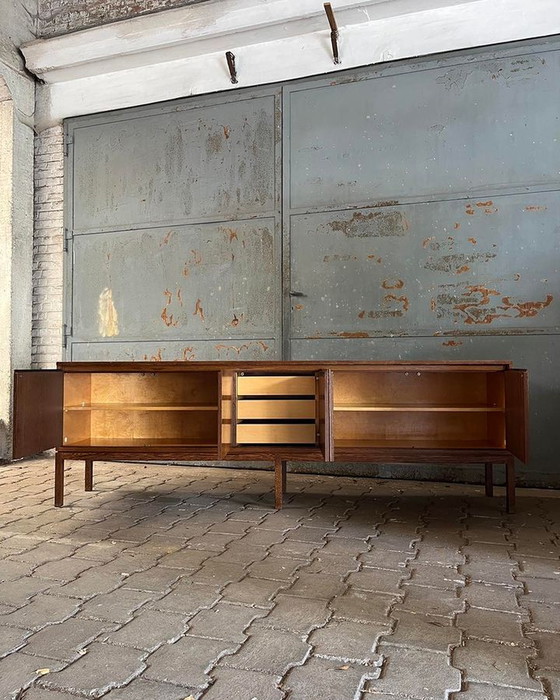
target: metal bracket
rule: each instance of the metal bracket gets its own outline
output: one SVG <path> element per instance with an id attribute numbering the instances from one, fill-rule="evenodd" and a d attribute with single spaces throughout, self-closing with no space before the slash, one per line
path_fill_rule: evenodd
<path id="1" fill-rule="evenodd" d="M 64 142 L 64 156 L 67 157 L 69 156 L 69 152 L 71 147 L 73 144 L 73 140 L 69 138 Z"/>
<path id="2" fill-rule="evenodd" d="M 63 348 L 66 349 L 68 345 L 68 340 L 72 333 L 72 329 L 66 324 L 67 323 L 63 324 Z"/>
<path id="3" fill-rule="evenodd" d="M 64 228 L 63 247 L 63 252 L 67 253 L 69 249 L 69 241 L 71 236 L 68 228 Z"/>
<path id="4" fill-rule="evenodd" d="M 339 57 L 338 42 L 339 34 L 337 25 L 333 10 L 330 2 L 326 2 L 328 3 L 324 3 L 324 8 L 327 16 L 331 31 L 331 36 L 330 34 L 333 55 L 334 63 L 339 65 L 341 62 Z"/>
<path id="5" fill-rule="evenodd" d="M 230 50 L 225 53 L 231 80 L 231 83 L 236 84 L 238 83 L 236 66 L 235 63 L 235 56 Z"/>

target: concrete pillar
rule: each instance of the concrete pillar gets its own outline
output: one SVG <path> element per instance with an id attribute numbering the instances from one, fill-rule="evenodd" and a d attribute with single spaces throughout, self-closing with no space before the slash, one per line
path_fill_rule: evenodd
<path id="1" fill-rule="evenodd" d="M 33 132 L 30 123 L 33 118 L 33 104 L 34 86 L 31 80 L 0 64 L 0 462 L 11 457 L 13 369 L 29 367 L 31 362 L 31 322 L 33 227 Z"/>

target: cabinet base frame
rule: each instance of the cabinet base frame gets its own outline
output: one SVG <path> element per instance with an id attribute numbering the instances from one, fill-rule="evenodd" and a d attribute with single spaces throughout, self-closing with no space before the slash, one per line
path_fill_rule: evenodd
<path id="1" fill-rule="evenodd" d="M 493 497 L 493 464 L 504 464 L 506 468 L 506 513 L 513 513 L 515 508 L 515 457 L 506 451 L 494 450 L 490 453 L 466 452 L 462 454 L 458 451 L 454 453 L 451 460 L 448 451 L 445 455 L 434 454 L 434 450 L 414 450 L 411 455 L 409 450 L 404 450 L 399 456 L 379 453 L 376 457 L 380 463 L 409 463 L 420 462 L 485 464 L 485 496 Z M 152 453 L 128 452 L 104 454 L 101 452 L 91 453 L 64 448 L 56 450 L 55 463 L 54 505 L 61 508 L 64 504 L 64 461 L 69 460 L 83 460 L 85 464 L 85 491 L 93 491 L 93 460 L 106 460 L 110 461 L 131 460 L 150 461 L 195 459 L 200 460 L 213 459 L 213 456 L 178 453 Z M 283 507 L 283 503 L 287 488 L 287 455 L 271 454 L 274 466 L 274 494 L 275 508 L 279 510 Z M 354 461 L 374 462 L 370 459 L 358 458 L 354 453 Z"/>

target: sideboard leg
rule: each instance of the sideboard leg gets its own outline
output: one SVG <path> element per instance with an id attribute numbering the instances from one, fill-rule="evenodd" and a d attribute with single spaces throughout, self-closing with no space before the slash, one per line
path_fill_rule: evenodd
<path id="1" fill-rule="evenodd" d="M 64 457 L 58 452 L 56 452 L 55 459 L 55 482 L 54 505 L 57 507 L 62 507 L 64 503 Z"/>
<path id="2" fill-rule="evenodd" d="M 506 463 L 506 509 L 509 514 L 515 512 L 515 462 L 514 457 L 510 457 Z"/>
<path id="3" fill-rule="evenodd" d="M 85 462 L 85 491 L 93 491 L 93 460 L 87 459 Z"/>
<path id="4" fill-rule="evenodd" d="M 485 494 L 488 498 L 493 496 L 493 463 L 485 463 Z"/>
<path id="5" fill-rule="evenodd" d="M 274 466 L 275 474 L 275 509 L 281 509 L 283 505 L 283 496 L 285 491 L 286 477 L 286 461 L 284 461 L 279 458 L 275 458 Z"/>

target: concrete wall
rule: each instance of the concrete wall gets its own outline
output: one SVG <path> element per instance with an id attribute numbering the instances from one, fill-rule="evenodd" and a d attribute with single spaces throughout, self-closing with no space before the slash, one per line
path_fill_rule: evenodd
<path id="1" fill-rule="evenodd" d="M 166 9 L 207 2 L 208 0 L 91 0 L 86 3 L 81 0 L 41 0 L 39 7 L 38 35 L 44 37 L 53 36 L 124 19 L 131 17 L 155 12 Z"/>
<path id="2" fill-rule="evenodd" d="M 25 72 L 22 59 L 17 47 L 34 37 L 37 10 L 35 0 L 0 0 L 0 134 L 0 329 L 0 461 L 9 457 L 11 450 L 12 369 L 31 366 L 31 319 L 33 227 L 33 132 L 35 87 L 33 79 Z"/>

